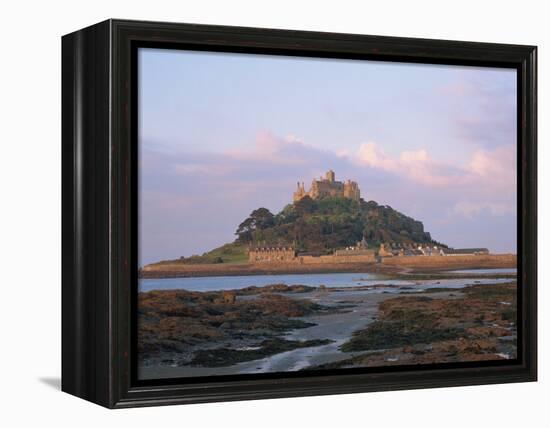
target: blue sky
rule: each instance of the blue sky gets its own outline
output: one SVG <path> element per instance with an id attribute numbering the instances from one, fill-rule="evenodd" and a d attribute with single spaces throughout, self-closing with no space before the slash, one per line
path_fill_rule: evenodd
<path id="1" fill-rule="evenodd" d="M 516 138 L 516 70 L 487 68 L 409 64 L 151 49 L 139 50 L 140 264 L 199 253 L 233 240 L 236 226 L 256 207 L 264 206 L 277 213 L 290 200 L 297 181 L 309 182 L 332 167 L 338 178 L 358 181 L 364 199 L 387 204 L 423 222 L 434 238 L 455 247 L 484 246 L 495 252 L 515 252 L 516 244 Z"/>

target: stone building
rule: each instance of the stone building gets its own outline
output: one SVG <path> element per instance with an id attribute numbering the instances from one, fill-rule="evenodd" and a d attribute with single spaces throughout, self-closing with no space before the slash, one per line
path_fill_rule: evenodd
<path id="1" fill-rule="evenodd" d="M 376 250 L 366 248 L 363 240 L 355 246 L 337 250 L 332 254 L 324 255 L 318 254 L 302 253 L 296 254 L 295 248 L 291 246 L 271 246 L 267 245 L 250 247 L 248 252 L 249 256 L 249 262 L 254 263 L 292 263 L 301 264 L 362 263 L 372 263 L 376 262 Z"/>
<path id="2" fill-rule="evenodd" d="M 294 248 L 290 246 L 267 246 L 263 247 L 251 247 L 249 250 L 249 261 L 254 263 L 255 262 L 286 262 L 295 260 L 296 256 L 296 253 Z"/>
<path id="3" fill-rule="evenodd" d="M 415 243 L 381 243 L 377 254 L 381 257 L 408 256 L 459 256 L 482 255 L 490 254 L 488 248 L 466 248 L 458 249 L 443 247 L 435 245 Z"/>
<path id="4" fill-rule="evenodd" d="M 310 190 L 306 192 L 304 183 L 297 183 L 297 189 L 293 195 L 293 201 L 296 202 L 307 196 L 315 200 L 326 197 L 343 197 L 359 201 L 360 197 L 360 191 L 357 182 L 348 180 L 344 182 L 336 181 L 334 171 L 330 170 L 325 175 L 318 180 L 314 179 L 312 182 Z"/>
<path id="5" fill-rule="evenodd" d="M 441 254 L 447 256 L 457 256 L 480 255 L 485 255 L 489 254 L 489 250 L 486 248 L 462 248 L 458 249 L 450 248 L 441 248 Z"/>

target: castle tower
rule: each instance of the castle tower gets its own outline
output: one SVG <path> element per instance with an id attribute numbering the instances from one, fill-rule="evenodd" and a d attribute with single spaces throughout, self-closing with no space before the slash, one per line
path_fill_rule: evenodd
<path id="1" fill-rule="evenodd" d="M 297 182 L 297 188 L 293 195 L 293 201 L 296 202 L 300 200 L 305 196 L 307 195 L 305 188 L 303 183 Z"/>
<path id="2" fill-rule="evenodd" d="M 343 189 L 343 196 L 347 198 L 359 201 L 360 197 L 360 191 L 357 183 L 348 179 L 344 184 Z"/>
<path id="3" fill-rule="evenodd" d="M 304 184 L 298 182 L 296 190 L 293 194 L 293 201 L 296 202 L 307 196 L 315 200 L 327 197 L 342 197 L 359 201 L 360 199 L 360 191 L 357 182 L 348 179 L 346 182 L 336 181 L 335 178 L 335 174 L 333 170 L 330 170 L 325 173 L 325 177 L 321 176 L 318 180 L 313 179 L 311 185 L 310 190 L 306 191 Z"/>
<path id="4" fill-rule="evenodd" d="M 319 188 L 318 184 L 320 182 L 314 179 L 315 180 L 312 180 L 311 189 L 310 187 L 309 196 L 313 199 L 318 199 L 320 195 L 319 192 Z"/>

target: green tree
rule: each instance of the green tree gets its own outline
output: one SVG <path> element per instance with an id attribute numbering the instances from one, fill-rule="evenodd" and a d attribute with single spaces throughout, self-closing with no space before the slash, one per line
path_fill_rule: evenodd
<path id="1" fill-rule="evenodd" d="M 238 240 L 242 242 L 251 242 L 255 231 L 268 229 L 274 225 L 274 215 L 266 208 L 262 207 L 253 211 L 247 219 L 246 219 L 239 225 L 235 234 L 238 236 Z"/>
<path id="2" fill-rule="evenodd" d="M 296 202 L 288 205 L 275 216 L 266 208 L 255 209 L 239 226 L 236 232 L 238 243 L 260 243 L 265 241 L 269 245 L 294 245 L 298 251 L 329 254 L 336 249 L 353 245 L 365 238 L 370 248 L 376 248 L 383 242 L 408 243 L 434 243 L 429 233 L 425 231 L 421 222 L 405 215 L 387 205 L 380 205 L 373 201 L 356 201 L 344 198 L 328 197 L 316 200 L 307 196 Z"/>
<path id="3" fill-rule="evenodd" d="M 308 196 L 307 195 L 294 204 L 294 209 L 298 216 L 302 217 L 315 212 L 319 205 L 313 199 Z"/>

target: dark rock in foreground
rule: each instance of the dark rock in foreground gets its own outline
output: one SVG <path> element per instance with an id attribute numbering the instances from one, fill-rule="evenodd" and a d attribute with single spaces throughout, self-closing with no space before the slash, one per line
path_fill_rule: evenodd
<path id="1" fill-rule="evenodd" d="M 283 352 L 295 349 L 324 345 L 333 342 L 327 339 L 323 340 L 293 341 L 277 338 L 262 341 L 257 347 L 250 347 L 253 349 L 234 349 L 220 348 L 208 350 L 200 350 L 194 353 L 194 357 L 190 364 L 211 367 L 228 366 L 242 362 L 260 359 Z"/>
<path id="2" fill-rule="evenodd" d="M 332 310 L 305 299 L 289 298 L 280 293 L 297 293 L 308 291 L 312 287 L 277 285 L 262 287 L 249 287 L 245 289 L 232 291 L 198 292 L 182 290 L 165 290 L 140 293 L 138 299 L 138 348 L 141 364 L 186 364 L 192 361 L 206 361 L 201 351 L 221 354 L 216 348 L 230 348 L 225 350 L 230 359 L 242 361 L 245 356 L 252 357 L 253 353 L 243 353 L 236 351 L 239 347 L 256 346 L 258 342 L 264 341 L 261 346 L 265 355 L 270 355 L 278 349 L 286 350 L 301 346 L 314 346 L 280 340 L 268 342 L 290 330 L 309 327 L 315 325 L 297 318 L 303 316 L 327 312 Z"/>
<path id="3" fill-rule="evenodd" d="M 329 369 L 351 367 L 363 367 L 393 365 L 424 364 L 489 360 L 512 359 L 517 357 L 517 287 L 515 281 L 507 284 L 475 285 L 462 289 L 459 297 L 432 298 L 425 296 L 402 296 L 384 301 L 379 305 L 379 318 L 364 329 L 355 332 L 351 338 L 340 347 L 343 352 L 365 352 L 345 360 L 313 367 L 307 369 Z"/>

